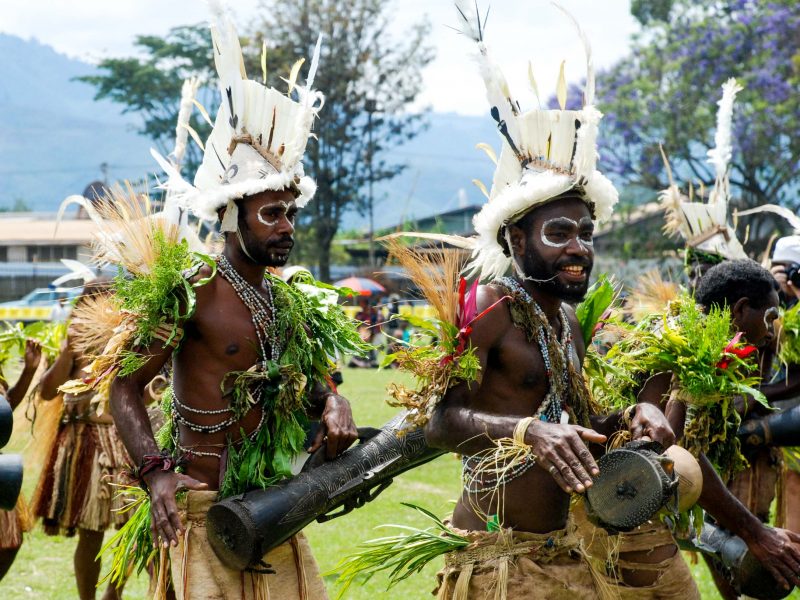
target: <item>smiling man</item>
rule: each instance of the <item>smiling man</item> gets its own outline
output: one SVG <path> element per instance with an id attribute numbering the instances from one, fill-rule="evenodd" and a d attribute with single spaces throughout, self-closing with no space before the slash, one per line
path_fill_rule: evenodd
<path id="1" fill-rule="evenodd" d="M 594 260 L 593 235 L 595 220 L 608 218 L 618 197 L 613 185 L 595 169 L 597 154 L 595 143 L 601 114 L 593 107 L 593 78 L 590 64 L 582 110 L 558 110 L 534 110 L 524 113 L 509 92 L 502 73 L 488 57 L 480 26 L 469 15 L 470 7 L 459 8 L 465 32 L 477 42 L 492 113 L 503 141 L 488 201 L 473 221 L 477 234 L 470 268 L 490 283 L 479 288 L 477 313 L 484 316 L 473 322 L 469 340 L 481 365 L 481 381 L 452 386 L 435 408 L 425 431 L 429 444 L 463 455 L 464 487 L 451 519 L 452 528 L 472 543 L 465 549 L 449 553 L 440 576 L 438 598 L 595 598 L 599 595 L 588 563 L 581 558 L 581 545 L 570 517 L 570 494 L 585 492 L 598 472 L 592 452 L 600 453 L 607 436 L 623 426 L 619 414 L 602 417 L 590 414 L 588 391 L 580 370 L 586 346 L 572 305 L 586 295 Z M 669 445 L 673 436 L 664 416 L 652 405 L 638 408 L 629 426 L 634 439 L 645 435 Z M 527 456 L 512 467 L 486 471 L 479 458 L 498 447 L 501 440 L 512 440 Z"/>

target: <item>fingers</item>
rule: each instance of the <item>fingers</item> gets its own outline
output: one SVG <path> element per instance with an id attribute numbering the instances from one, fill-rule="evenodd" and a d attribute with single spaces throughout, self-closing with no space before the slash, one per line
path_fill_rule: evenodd
<path id="1" fill-rule="evenodd" d="M 171 501 L 172 507 L 169 507 L 170 499 L 162 500 L 154 498 L 151 504 L 151 509 L 152 527 L 154 530 L 154 540 L 157 544 L 159 540 L 164 547 L 171 545 L 177 545 L 179 535 L 181 531 L 181 524 L 177 512 L 177 507 L 174 500 Z"/>
<path id="2" fill-rule="evenodd" d="M 540 466 L 549 472 L 558 486 L 566 493 L 571 494 L 573 489 L 564 478 L 561 474 L 556 466 L 551 463 L 544 461 L 540 461 Z"/>
<path id="3" fill-rule="evenodd" d="M 580 438 L 585 441 L 588 442 L 601 444 L 606 442 L 607 437 L 591 429 L 575 425 L 577 426 L 573 426 Z"/>
<path id="4" fill-rule="evenodd" d="M 786 589 L 790 587 L 788 582 L 782 573 L 781 569 L 777 568 L 771 563 L 761 563 L 769 572 L 779 585 Z"/>
<path id="5" fill-rule="evenodd" d="M 313 453 L 321 447 L 325 440 L 325 436 L 327 431 L 325 424 L 321 422 L 313 441 L 311 445 L 307 450 L 309 454 Z"/>
<path id="6" fill-rule="evenodd" d="M 186 489 L 187 490 L 204 490 L 208 489 L 208 485 L 205 483 L 183 474 L 178 474 L 178 484 L 176 490 Z"/>
<path id="7" fill-rule="evenodd" d="M 591 453 L 583 442 L 581 437 L 577 436 L 571 441 L 571 446 L 574 453 L 577 458 L 577 465 L 581 467 L 581 473 L 585 476 L 581 476 L 574 468 L 573 470 L 588 488 L 592 483 L 591 476 L 599 475 L 599 469 Z"/>
<path id="8" fill-rule="evenodd" d="M 574 491 L 580 493 L 585 491 L 584 481 L 591 481 L 585 471 L 576 459 L 569 463 L 565 461 L 560 457 L 556 456 L 551 462 L 566 485 L 561 487 L 568 493 Z M 552 470 L 550 474 L 555 474 Z"/>

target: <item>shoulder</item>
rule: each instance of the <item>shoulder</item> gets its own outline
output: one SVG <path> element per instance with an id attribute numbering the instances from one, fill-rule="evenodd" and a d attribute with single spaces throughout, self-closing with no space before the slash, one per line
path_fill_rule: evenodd
<path id="1" fill-rule="evenodd" d="M 482 285 L 477 288 L 476 309 L 476 316 L 482 315 L 480 319 L 475 320 L 472 324 L 472 330 L 471 341 L 478 346 L 486 345 L 493 346 L 503 336 L 511 325 L 511 321 L 508 304 L 511 300 L 502 288 L 494 285 Z"/>

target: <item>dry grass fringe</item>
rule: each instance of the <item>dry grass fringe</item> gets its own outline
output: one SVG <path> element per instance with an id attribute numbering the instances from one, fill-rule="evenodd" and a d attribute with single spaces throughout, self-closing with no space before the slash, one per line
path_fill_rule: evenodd
<path id="1" fill-rule="evenodd" d="M 664 280 L 658 270 L 652 270 L 645 273 L 638 278 L 625 304 L 625 310 L 631 314 L 637 322 L 649 315 L 664 312 L 668 304 L 679 296 L 680 292 L 679 286 L 674 282 Z"/>
<path id="2" fill-rule="evenodd" d="M 405 245 L 398 239 L 386 239 L 385 243 L 391 258 L 395 259 L 406 271 L 407 276 L 417 285 L 425 299 L 433 306 L 439 319 L 450 324 L 456 324 L 458 306 L 458 291 L 461 274 L 467 258 L 467 252 L 454 249 L 447 249 L 443 246 L 425 251 L 418 250 Z"/>
<path id="3" fill-rule="evenodd" d="M 114 331 L 123 321 L 123 316 L 110 294 L 101 293 L 83 297 L 77 304 L 72 314 L 71 332 L 70 341 L 76 354 L 88 360 L 92 360 L 102 353 Z"/>

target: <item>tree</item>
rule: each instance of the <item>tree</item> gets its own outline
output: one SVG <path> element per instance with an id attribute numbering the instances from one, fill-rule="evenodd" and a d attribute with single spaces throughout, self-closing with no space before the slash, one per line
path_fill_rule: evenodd
<path id="1" fill-rule="evenodd" d="M 646 2 L 636 2 L 643 28 L 634 41 L 630 55 L 599 76 L 597 86 L 601 109 L 606 115 L 600 142 L 602 167 L 616 174 L 624 183 L 633 183 L 660 190 L 668 183 L 657 144 L 662 143 L 680 177 L 711 185 L 715 177 L 705 155 L 713 144 L 716 112 L 722 82 L 734 76 L 746 87 L 737 97 L 733 127 L 734 152 L 731 167 L 731 184 L 738 189 L 742 209 L 767 202 L 782 203 L 796 210 L 800 202 L 795 193 L 800 175 L 800 52 L 800 5 L 794 0 L 678 0 L 658 3 L 658 10 L 642 9 Z"/>
<path id="2" fill-rule="evenodd" d="M 390 149 L 416 136 L 425 126 L 424 114 L 405 111 L 418 95 L 422 87 L 421 69 L 434 58 L 431 49 L 424 43 L 430 27 L 424 20 L 408 29 L 399 43 L 388 33 L 394 12 L 384 0 L 273 0 L 261 2 L 262 15 L 241 40 L 247 72 L 254 78 L 261 73 L 260 59 L 263 42 L 267 45 L 268 84 L 280 89 L 286 85 L 283 81 L 297 57 L 311 58 L 319 32 L 324 35 L 319 69 L 314 86 L 327 96 L 304 160 L 305 171 L 315 179 L 319 188 L 313 201 L 300 214 L 305 231 L 299 232 L 300 244 L 305 245 L 303 259 L 318 262 L 320 278 L 330 279 L 330 247 L 346 211 L 366 209 L 368 184 L 390 179 L 402 171 L 405 165 L 391 158 Z M 96 99 L 107 98 L 126 105 L 125 112 L 138 112 L 143 118 L 142 133 L 152 138 L 163 153 L 171 151 L 182 81 L 189 76 L 199 76 L 205 85 L 201 101 L 213 117 L 219 102 L 208 30 L 204 25 L 173 28 L 166 37 L 138 36 L 135 43 L 144 51 L 145 58 L 104 59 L 99 65 L 104 74 L 81 78 L 97 87 Z M 190 180 L 201 159 L 198 148 L 190 143 L 182 170 Z M 191 124 L 205 140 L 209 127 L 195 114 Z M 373 102 L 371 118 L 367 110 L 369 101 Z"/>
<path id="3" fill-rule="evenodd" d="M 138 113 L 142 118 L 142 125 L 137 132 L 152 139 L 160 152 L 166 156 L 173 149 L 181 89 L 184 79 L 195 76 L 201 79 L 200 103 L 210 107 L 218 103 L 214 87 L 209 85 L 215 78 L 213 58 L 210 50 L 211 38 L 207 25 L 201 24 L 172 28 L 165 37 L 139 35 L 135 39 L 135 44 L 144 54 L 145 58 L 111 58 L 102 60 L 98 66 L 102 74 L 77 78 L 96 87 L 95 100 L 108 99 L 125 105 L 123 113 Z M 193 174 L 202 160 L 201 150 L 195 144 L 189 143 L 182 166 L 183 174 Z M 195 111 L 189 123 L 204 141 L 210 132 L 210 128 Z"/>
<path id="4" fill-rule="evenodd" d="M 366 193 L 371 177 L 372 183 L 393 178 L 405 167 L 402 163 L 392 159 L 390 149 L 414 137 L 424 126 L 424 115 L 405 112 L 408 105 L 414 101 L 422 86 L 421 69 L 433 59 L 432 51 L 424 44 L 430 26 L 424 21 L 411 27 L 402 37 L 402 41 L 393 40 L 389 30 L 394 13 L 391 4 L 381 0 L 276 0 L 262 3 L 264 20 L 249 33 L 254 42 L 264 35 L 268 44 L 278 44 L 283 54 L 293 58 L 311 55 L 319 32 L 324 35 L 320 65 L 314 85 L 326 95 L 325 105 L 315 126 L 316 141 L 309 144 L 304 164 L 308 173 L 315 178 L 318 188 L 315 198 L 301 213 L 301 217 L 310 227 L 315 239 L 320 278 L 328 280 L 330 275 L 330 247 L 345 212 L 353 208 L 363 211 L 368 207 Z M 369 119 L 368 107 L 376 109 Z"/>

